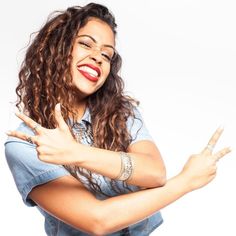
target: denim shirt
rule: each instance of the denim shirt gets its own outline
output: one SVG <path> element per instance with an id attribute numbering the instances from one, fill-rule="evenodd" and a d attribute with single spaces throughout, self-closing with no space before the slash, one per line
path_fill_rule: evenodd
<path id="1" fill-rule="evenodd" d="M 5 154 L 9 168 L 12 174 L 16 185 L 20 193 L 24 203 L 28 206 L 36 206 L 45 218 L 45 231 L 48 236 L 83 236 L 89 235 L 59 220 L 48 213 L 34 203 L 28 196 L 32 189 L 37 186 L 70 174 L 63 166 L 46 163 L 39 160 L 36 153 L 35 145 L 13 137 L 9 137 L 5 144 Z M 160 212 L 157 212 L 150 217 L 138 223 L 131 225 L 126 229 L 108 235 L 111 236 L 131 235 L 134 236 L 147 236 L 163 222 Z M 132 138 L 132 143 L 142 140 L 152 140 L 152 138 L 148 132 L 142 119 L 140 112 L 135 107 L 135 119 L 131 118 L 127 119 L 127 126 Z M 115 196 L 118 194 L 109 186 L 109 179 L 98 174 L 94 174 L 93 176 L 99 184 L 103 192 L 110 196 Z M 88 109 L 87 108 L 81 120 L 73 130 L 76 135 L 79 126 L 82 130 L 86 130 L 86 122 L 91 123 L 91 117 Z M 21 123 L 17 130 L 30 135 L 34 135 L 33 131 L 24 123 Z M 83 133 L 81 142 L 86 145 L 91 145 L 91 141 L 89 136 Z M 104 199 L 108 198 L 103 195 L 96 194 L 96 198 L 100 199 Z M 129 187 L 134 191 L 138 191 L 138 187 L 129 185 Z M 121 180 L 116 182 L 122 190 L 123 186 Z M 115 217 L 115 213 L 113 213 L 113 217 Z M 123 189 L 125 194 L 126 189 Z"/>

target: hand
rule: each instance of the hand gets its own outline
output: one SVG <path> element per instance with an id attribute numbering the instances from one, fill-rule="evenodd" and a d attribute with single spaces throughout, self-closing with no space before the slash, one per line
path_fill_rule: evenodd
<path id="1" fill-rule="evenodd" d="M 198 154 L 192 155 L 184 166 L 183 170 L 182 170 L 181 174 L 184 180 L 187 185 L 188 190 L 190 191 L 203 187 L 214 179 L 216 175 L 217 165 L 216 165 L 218 161 L 228 153 L 231 151 L 229 147 L 223 149 L 219 151 L 214 154 L 212 153 L 213 149 L 217 142 L 223 131 L 223 129 L 222 128 L 218 128 L 209 141 L 207 146 L 204 148 L 202 152 Z"/>
<path id="2" fill-rule="evenodd" d="M 27 116 L 21 113 L 15 114 L 30 127 L 34 132 L 36 136 L 30 136 L 24 133 L 17 131 L 11 131 L 7 133 L 7 134 L 35 144 L 39 159 L 45 162 L 56 164 L 72 164 L 76 162 L 75 157 L 73 154 L 73 150 L 78 147 L 79 143 L 76 142 L 72 135 L 68 126 L 65 122 L 63 118 L 61 113 L 60 104 L 55 105 L 55 118 L 57 122 L 57 128 L 51 129 L 44 128 L 38 124 L 33 120 Z"/>

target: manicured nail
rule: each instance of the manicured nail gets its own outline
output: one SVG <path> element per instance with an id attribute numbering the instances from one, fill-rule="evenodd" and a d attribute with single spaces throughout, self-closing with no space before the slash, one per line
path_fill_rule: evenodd
<path id="1" fill-rule="evenodd" d="M 224 130 L 224 126 L 222 124 L 217 128 L 221 131 Z"/>
<path id="2" fill-rule="evenodd" d="M 9 136 L 10 134 L 11 136 L 11 131 L 6 131 L 5 133 Z"/>
<path id="3" fill-rule="evenodd" d="M 57 103 L 55 107 L 55 108 L 57 111 L 61 111 L 61 108 L 60 103 Z"/>
<path id="4" fill-rule="evenodd" d="M 15 113 L 16 116 L 19 116 L 23 114 L 24 113 L 18 110 L 16 110 Z"/>

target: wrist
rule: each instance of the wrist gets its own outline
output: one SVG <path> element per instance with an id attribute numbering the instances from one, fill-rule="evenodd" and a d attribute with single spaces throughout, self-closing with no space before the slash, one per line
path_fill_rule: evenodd
<path id="1" fill-rule="evenodd" d="M 71 164 L 76 165 L 80 165 L 81 163 L 81 156 L 83 155 L 80 155 L 80 151 L 79 151 L 82 145 L 83 144 L 81 144 L 77 142 L 73 142 L 71 146 L 70 147 L 71 158 L 72 162 Z"/>
<path id="2" fill-rule="evenodd" d="M 191 186 L 191 184 L 189 180 L 188 176 L 187 176 L 182 172 L 180 173 L 175 177 L 178 181 L 179 188 L 180 186 L 183 192 L 183 194 L 186 194 L 194 190 Z"/>

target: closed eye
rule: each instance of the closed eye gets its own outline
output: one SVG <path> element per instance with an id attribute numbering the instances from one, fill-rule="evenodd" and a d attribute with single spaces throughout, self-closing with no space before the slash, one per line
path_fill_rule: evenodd
<path id="1" fill-rule="evenodd" d="M 111 57 L 104 53 L 102 53 L 102 56 L 109 61 L 111 61 Z"/>
<path id="2" fill-rule="evenodd" d="M 83 42 L 79 42 L 79 44 L 83 46 L 85 48 L 91 48 L 91 46 L 87 43 Z"/>

